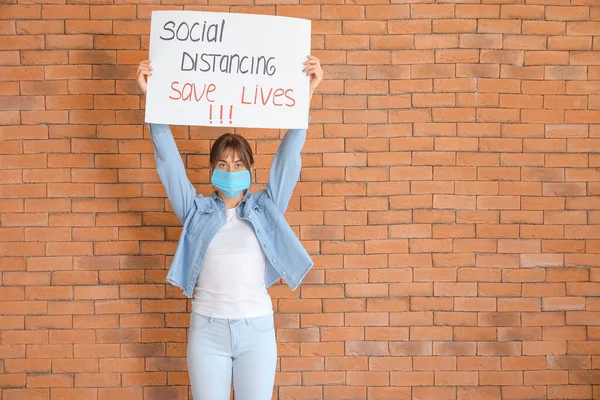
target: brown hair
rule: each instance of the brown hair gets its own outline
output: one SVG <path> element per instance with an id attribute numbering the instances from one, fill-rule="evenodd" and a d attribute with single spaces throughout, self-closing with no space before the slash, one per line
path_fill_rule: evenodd
<path id="1" fill-rule="evenodd" d="M 219 137 L 214 143 L 211 148 L 209 159 L 211 168 L 214 168 L 216 163 L 226 154 L 231 150 L 236 151 L 241 160 L 249 171 L 254 163 L 254 160 L 251 147 L 245 138 L 240 135 L 231 133 L 227 133 Z"/>

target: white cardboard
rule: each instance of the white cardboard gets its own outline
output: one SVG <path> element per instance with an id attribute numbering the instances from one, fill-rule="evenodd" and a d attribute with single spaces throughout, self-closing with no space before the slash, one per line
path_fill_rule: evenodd
<path id="1" fill-rule="evenodd" d="M 310 54 L 311 24 L 309 20 L 287 17 L 259 15 L 192 11 L 153 11 L 151 20 L 150 59 L 153 70 L 148 82 L 145 119 L 146 123 L 259 128 L 306 128 L 308 124 L 309 78 L 302 72 L 305 59 Z"/>

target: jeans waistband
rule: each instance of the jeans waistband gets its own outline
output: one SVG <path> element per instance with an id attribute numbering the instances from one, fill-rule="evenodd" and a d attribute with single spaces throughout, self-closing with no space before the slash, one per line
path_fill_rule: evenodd
<path id="1" fill-rule="evenodd" d="M 261 316 L 246 318 L 223 318 L 211 317 L 195 313 L 194 314 L 195 316 L 206 319 L 210 323 L 217 323 L 227 325 L 231 325 L 240 323 L 243 324 L 248 325 L 251 321 L 255 320 L 259 320 L 265 318 L 273 318 L 273 314 Z"/>

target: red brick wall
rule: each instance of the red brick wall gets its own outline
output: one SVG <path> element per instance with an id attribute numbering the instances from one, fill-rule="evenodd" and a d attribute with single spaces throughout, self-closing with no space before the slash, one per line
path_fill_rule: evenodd
<path id="1" fill-rule="evenodd" d="M 365 1 L 360 4 L 275 4 L 268 1 L 224 0 L 217 5 L 185 8 L 290 15 L 313 19 L 313 52 L 322 58 L 327 76 L 315 98 L 301 181 L 287 217 L 317 262 L 298 296 L 282 285 L 272 288 L 281 358 L 275 400 L 525 399 L 600 399 L 600 390 L 600 66 L 600 6 L 597 0 L 512 0 L 483 0 L 483 4 Z M 152 1 L 102 0 L 40 1 L 3 0 L 0 10 L 0 198 L 0 400 L 138 400 L 189 399 L 185 357 L 189 304 L 175 288 L 162 284 L 180 231 L 155 173 L 151 145 L 143 125 L 143 102 L 132 79 L 138 62 L 147 57 L 150 10 L 182 8 L 181 4 L 158 6 Z M 194 183 L 206 194 L 208 141 L 222 132 L 197 127 L 174 130 Z M 241 130 L 257 148 L 258 180 L 263 183 L 278 140 L 277 131 Z"/>

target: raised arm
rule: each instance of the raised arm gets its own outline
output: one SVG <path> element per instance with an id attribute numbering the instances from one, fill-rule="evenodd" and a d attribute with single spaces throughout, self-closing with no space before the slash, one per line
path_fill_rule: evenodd
<path id="1" fill-rule="evenodd" d="M 183 224 L 191 208 L 193 201 L 197 194 L 195 189 L 187 177 L 184 165 L 170 129 L 169 125 L 159 124 L 148 124 L 154 148 L 156 167 L 161 181 L 174 211 L 180 221 Z M 141 91 L 145 94 L 147 89 L 147 77 L 152 74 L 152 68 L 149 61 L 145 60 L 140 63 L 137 72 L 136 80 Z"/>
<path id="2" fill-rule="evenodd" d="M 294 188 L 297 183 L 301 169 L 301 152 L 306 139 L 306 130 L 300 129 L 293 129 L 287 131 L 279 147 L 274 159 L 270 170 L 269 181 L 266 188 L 267 193 L 276 204 L 281 212 L 285 213 Z M 316 88 L 320 83 L 323 77 L 323 71 L 318 58 L 313 56 L 309 56 L 304 64 L 304 68 L 303 72 L 310 76 L 309 97 L 309 103 Z"/>
<path id="3" fill-rule="evenodd" d="M 169 125 L 157 124 L 149 124 L 154 151 L 157 171 L 172 207 L 179 220 L 183 224 L 192 206 L 194 198 L 197 196 L 197 192 L 187 177 L 184 165 L 171 131 Z"/>
<path id="4" fill-rule="evenodd" d="M 290 199 L 295 186 L 298 180 L 301 169 L 301 153 L 306 137 L 306 130 L 302 129 L 294 129 L 287 131 L 278 149 L 270 169 L 269 180 L 266 187 L 267 193 L 283 214 L 286 210 Z"/>

